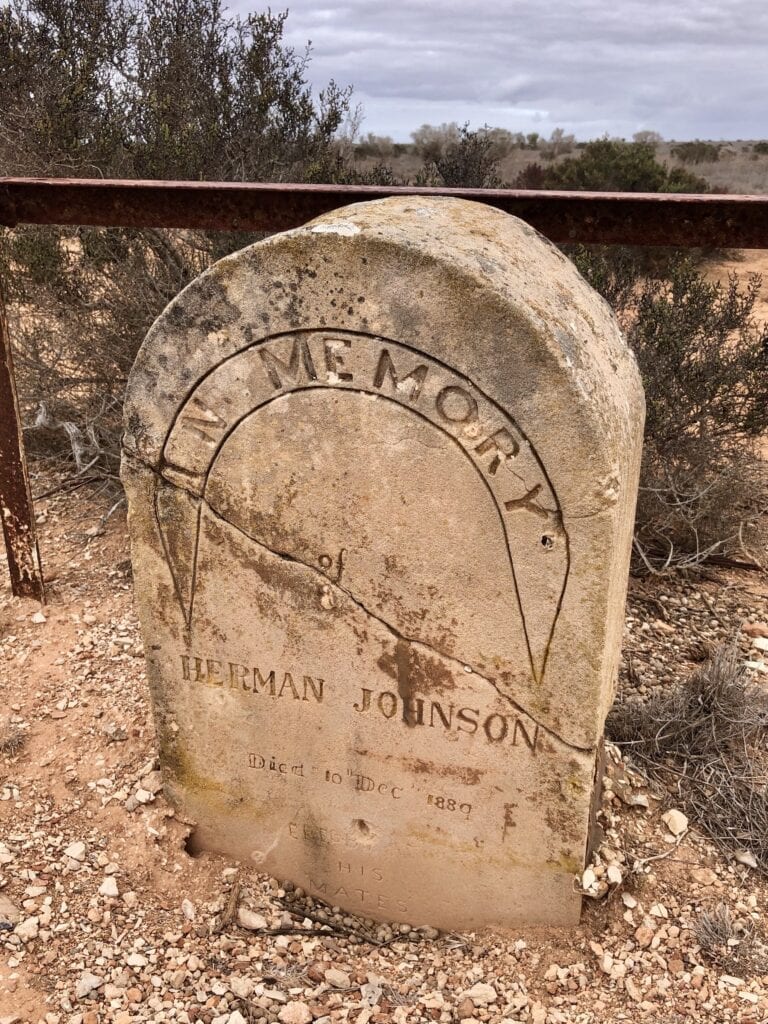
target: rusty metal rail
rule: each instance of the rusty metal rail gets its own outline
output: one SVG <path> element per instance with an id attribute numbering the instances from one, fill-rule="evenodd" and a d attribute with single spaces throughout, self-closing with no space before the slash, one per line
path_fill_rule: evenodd
<path id="1" fill-rule="evenodd" d="M 522 218 L 555 242 L 680 246 L 759 248 L 768 247 L 768 196 L 561 192 L 328 185 L 0 178 L 0 224 L 12 227 L 22 223 L 138 227 L 192 228 L 216 230 L 280 231 L 303 224 L 311 218 L 346 204 L 397 195 L 446 195 L 482 202 Z"/>
<path id="2" fill-rule="evenodd" d="M 392 196 L 450 196 L 482 202 L 520 217 L 555 242 L 700 247 L 768 248 L 768 196 L 561 192 L 327 185 L 0 178 L 0 225 L 42 224 L 276 232 L 299 226 L 314 217 L 347 204 Z M 0 290 L 0 509 L 13 594 L 44 599 L 44 583 L 40 562 L 13 373 L 10 339 Z"/>

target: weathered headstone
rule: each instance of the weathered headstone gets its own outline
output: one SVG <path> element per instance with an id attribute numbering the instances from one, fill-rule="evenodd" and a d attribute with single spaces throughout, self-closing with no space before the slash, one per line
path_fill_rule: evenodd
<path id="1" fill-rule="evenodd" d="M 482 205 L 449 199 L 398 198 L 347 207 L 225 258 L 181 293 L 152 327 L 132 371 L 127 398 L 123 477 L 128 492 L 135 581 L 167 793 L 196 828 L 197 845 L 231 854 L 362 916 L 454 928 L 491 924 L 576 922 L 580 901 L 573 884 L 584 863 L 597 753 L 616 678 L 643 424 L 643 398 L 636 368 L 609 310 L 560 253 L 522 222 Z"/>

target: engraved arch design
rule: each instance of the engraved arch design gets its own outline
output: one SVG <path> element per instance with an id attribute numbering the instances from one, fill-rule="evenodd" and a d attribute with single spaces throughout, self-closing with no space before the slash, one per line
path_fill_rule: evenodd
<path id="1" fill-rule="evenodd" d="M 155 493 L 155 514 L 164 550 L 187 629 L 191 629 L 201 523 L 200 513 L 209 477 L 220 453 L 231 436 L 246 419 L 275 402 L 292 394 L 320 390 L 371 395 L 405 409 L 441 432 L 468 460 L 491 498 L 502 529 L 515 598 L 526 641 L 531 675 L 536 683 L 542 683 L 552 640 L 564 597 L 570 569 L 569 538 L 562 522 L 562 510 L 549 476 L 530 439 L 511 415 L 466 377 L 440 360 L 409 345 L 379 336 L 326 328 L 285 332 L 266 337 L 243 348 L 213 366 L 195 382 L 179 405 L 167 431 L 163 446 L 159 480 Z M 255 353 L 267 344 L 293 337 L 310 338 L 315 335 L 344 339 L 359 339 L 385 347 L 395 347 L 438 367 L 452 378 L 462 381 L 470 394 L 477 394 L 506 421 L 511 424 L 527 445 L 555 503 L 555 509 L 541 509 L 557 523 L 564 547 L 565 567 L 543 652 L 537 663 L 515 563 L 511 530 L 498 496 L 480 465 L 460 439 L 444 426 L 399 396 L 386 394 L 378 387 L 317 379 L 306 383 L 288 382 L 278 391 L 265 394 L 260 401 L 248 401 L 235 415 L 225 418 L 215 412 L 210 420 L 201 419 L 194 405 L 204 384 L 210 386 L 218 371 L 237 360 Z M 203 467 L 202 472 L 187 468 L 168 456 L 175 431 L 190 405 L 197 415 L 196 423 L 210 423 L 216 442 L 197 446 L 198 465 Z M 535 487 L 528 494 L 536 494 L 540 487 Z"/>

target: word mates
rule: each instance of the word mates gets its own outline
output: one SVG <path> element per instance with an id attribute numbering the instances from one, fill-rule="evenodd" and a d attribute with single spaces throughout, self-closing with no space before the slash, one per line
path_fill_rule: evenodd
<path id="1" fill-rule="evenodd" d="M 408 903 L 402 899 L 379 893 L 362 887 L 352 886 L 348 884 L 342 886 L 324 879 L 314 878 L 310 875 L 306 888 L 313 894 L 320 897 L 327 903 L 333 905 L 344 899 L 356 899 L 359 903 L 359 907 L 364 910 L 404 914 L 408 914 Z"/>

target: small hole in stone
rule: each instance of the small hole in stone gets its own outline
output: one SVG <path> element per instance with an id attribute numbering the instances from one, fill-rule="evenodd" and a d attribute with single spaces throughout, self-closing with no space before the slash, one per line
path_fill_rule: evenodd
<path id="1" fill-rule="evenodd" d="M 546 550 L 550 550 L 554 547 L 555 541 L 554 537 L 550 534 L 544 534 L 541 538 L 541 543 L 542 547 Z"/>
<path id="2" fill-rule="evenodd" d="M 361 834 L 366 836 L 370 834 L 370 826 L 362 819 L 357 819 L 352 822 L 354 828 Z"/>
<path id="3" fill-rule="evenodd" d="M 184 848 L 187 855 L 194 859 L 199 857 L 203 854 L 204 849 L 197 835 L 197 830 L 193 829 L 187 837 L 184 843 Z"/>

